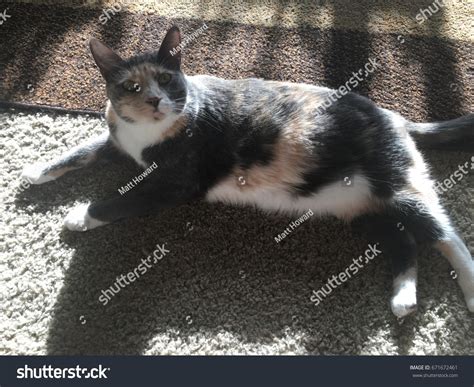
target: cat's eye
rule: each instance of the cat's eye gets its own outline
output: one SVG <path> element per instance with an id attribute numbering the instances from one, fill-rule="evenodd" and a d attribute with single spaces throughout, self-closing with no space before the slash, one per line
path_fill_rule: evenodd
<path id="1" fill-rule="evenodd" d="M 137 93 L 141 91 L 141 86 L 137 83 L 133 81 L 125 81 L 123 84 L 124 89 L 130 92 L 137 92 Z"/>
<path id="2" fill-rule="evenodd" d="M 171 74 L 167 73 L 161 73 L 160 75 L 159 73 L 158 80 L 159 84 L 164 85 L 170 82 L 171 78 Z"/>

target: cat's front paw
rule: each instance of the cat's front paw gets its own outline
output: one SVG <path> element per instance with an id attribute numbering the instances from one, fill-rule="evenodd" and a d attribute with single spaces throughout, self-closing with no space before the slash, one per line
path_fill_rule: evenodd
<path id="1" fill-rule="evenodd" d="M 23 170 L 20 178 L 27 181 L 31 184 L 39 185 L 49 181 L 55 180 L 56 177 L 49 175 L 45 173 L 47 166 L 47 164 L 43 163 L 36 163 L 31 165 L 25 166 Z"/>
<path id="2" fill-rule="evenodd" d="M 64 226 L 68 229 L 72 231 L 86 231 L 98 227 L 107 223 L 91 217 L 88 212 L 89 204 L 81 204 L 72 209 L 67 215 L 64 220 Z"/>

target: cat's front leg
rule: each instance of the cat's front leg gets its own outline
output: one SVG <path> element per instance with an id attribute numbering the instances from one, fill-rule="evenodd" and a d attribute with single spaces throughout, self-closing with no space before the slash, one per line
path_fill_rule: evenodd
<path id="1" fill-rule="evenodd" d="M 165 208 L 175 207 L 190 200 L 190 190 L 167 190 L 163 186 L 161 190 L 157 184 L 157 190 L 152 190 L 135 188 L 134 191 L 128 192 L 122 196 L 118 196 L 110 199 L 90 204 L 84 204 L 76 207 L 69 212 L 64 221 L 65 227 L 72 231 L 85 231 L 122 219 L 149 214 Z"/>
<path id="2" fill-rule="evenodd" d="M 86 231 L 115 221 L 124 218 L 142 215 L 152 211 L 153 205 L 151 198 L 144 197 L 140 198 L 130 196 L 127 198 L 115 198 L 90 204 L 82 204 L 77 206 L 70 211 L 64 220 L 64 226 L 72 231 Z"/>
<path id="3" fill-rule="evenodd" d="M 75 207 L 69 212 L 64 220 L 64 226 L 73 231 L 86 231 L 106 224 L 109 222 L 104 222 L 94 218 L 90 215 L 89 211 L 90 205 L 88 204 L 82 204 Z"/>
<path id="4" fill-rule="evenodd" d="M 85 143 L 73 148 L 58 158 L 47 163 L 37 163 L 30 165 L 24 167 L 21 178 L 27 180 L 32 184 L 42 184 L 56 179 L 69 171 L 82 168 L 102 157 L 109 157 L 119 152 L 113 144 L 107 131 L 99 136 L 90 140 Z"/>

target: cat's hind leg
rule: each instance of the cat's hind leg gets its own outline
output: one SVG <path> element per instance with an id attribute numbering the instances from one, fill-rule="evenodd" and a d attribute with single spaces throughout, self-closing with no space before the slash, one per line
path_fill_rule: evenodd
<path id="1" fill-rule="evenodd" d="M 73 148 L 58 158 L 47 163 L 37 163 L 30 165 L 24 167 L 21 178 L 26 180 L 32 184 L 42 184 L 56 179 L 69 171 L 82 168 L 103 157 L 107 158 L 112 156 L 118 152 L 111 140 L 107 131 L 103 134 Z"/>
<path id="2" fill-rule="evenodd" d="M 474 312 L 474 262 L 469 251 L 459 236 L 452 230 L 434 245 L 447 259 L 456 272 L 458 282 L 463 292 L 467 306 L 470 312 Z"/>
<path id="3" fill-rule="evenodd" d="M 432 245 L 444 255 L 457 273 L 457 278 L 467 304 L 469 310 L 474 313 L 474 262 L 467 248 L 455 231 L 438 200 L 436 195 L 431 195 L 429 200 L 425 194 L 424 195 L 410 195 L 399 200 L 394 207 L 394 212 L 398 214 L 398 218 L 403 225 L 412 233 L 418 243 L 428 243 Z"/>
<path id="4" fill-rule="evenodd" d="M 390 259 L 393 277 L 393 283 L 392 294 L 390 303 L 392 312 L 398 317 L 404 317 L 413 312 L 417 309 L 417 280 L 416 243 L 412 234 L 407 230 L 403 224 L 389 214 L 379 213 L 381 214 L 372 214 L 363 216 L 355 220 L 353 224 L 357 229 L 363 228 L 370 240 L 378 242 L 384 255 Z"/>

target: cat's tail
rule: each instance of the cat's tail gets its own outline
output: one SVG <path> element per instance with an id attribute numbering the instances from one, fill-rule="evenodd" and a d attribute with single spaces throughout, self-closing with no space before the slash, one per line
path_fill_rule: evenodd
<path id="1" fill-rule="evenodd" d="M 457 150 L 474 151 L 474 114 L 470 114 L 459 118 L 443 122 L 429 123 L 410 123 L 408 126 L 408 131 L 418 145 L 423 148 Z"/>

